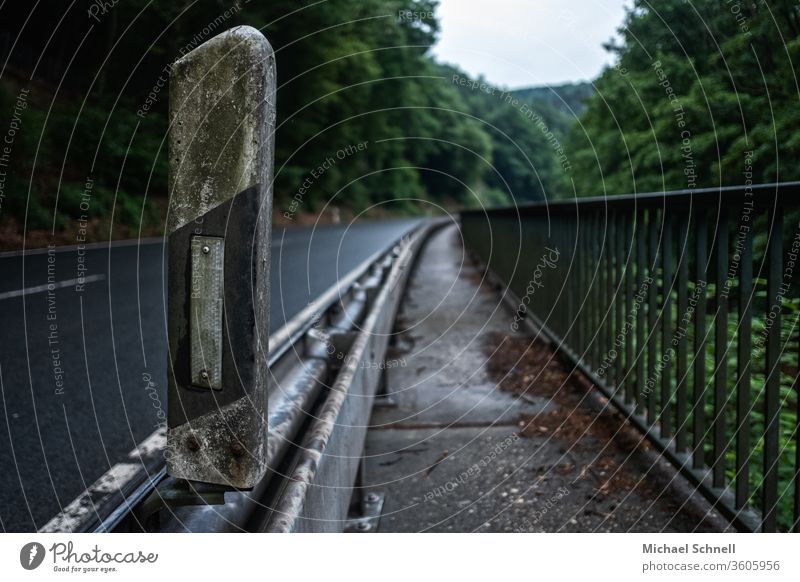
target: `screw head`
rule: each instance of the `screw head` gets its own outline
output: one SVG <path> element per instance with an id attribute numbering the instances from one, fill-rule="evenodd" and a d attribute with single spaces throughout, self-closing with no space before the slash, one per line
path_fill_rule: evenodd
<path id="1" fill-rule="evenodd" d="M 379 496 L 375 493 L 369 493 L 368 495 L 367 493 L 365 500 L 369 503 L 375 503 L 379 500 Z"/>
<path id="2" fill-rule="evenodd" d="M 200 375 L 201 379 L 206 380 L 210 379 L 210 375 L 208 371 L 204 369 L 200 371 Z"/>
<path id="3" fill-rule="evenodd" d="M 210 247 L 206 245 L 205 244 L 202 248 L 202 252 L 205 254 L 211 253 L 210 252 Z"/>
<path id="4" fill-rule="evenodd" d="M 370 523 L 365 521 L 361 521 L 356 524 L 355 529 L 360 532 L 366 532 L 370 530 L 371 529 L 371 525 Z"/>

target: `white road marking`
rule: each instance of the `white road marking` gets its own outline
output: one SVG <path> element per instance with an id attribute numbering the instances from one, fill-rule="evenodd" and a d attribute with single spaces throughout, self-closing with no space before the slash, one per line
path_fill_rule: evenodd
<path id="1" fill-rule="evenodd" d="M 105 274 L 87 276 L 82 279 L 77 278 L 66 280 L 51 284 L 45 284 L 26 288 L 2 293 L 0 293 L 0 300 L 8 299 L 43 292 L 51 289 L 55 289 L 90 283 L 105 280 Z"/>
<path id="2" fill-rule="evenodd" d="M 155 244 L 165 244 L 166 237 L 146 237 L 148 238 L 120 240 L 119 241 L 90 243 L 56 246 L 54 251 L 58 253 L 75 251 L 79 249 L 88 251 L 95 250 L 105 250 L 131 246 L 141 246 Z M 6 251 L 0 252 L 0 259 L 24 256 L 31 256 L 49 253 L 53 250 L 49 247 L 40 247 L 38 248 L 12 251 Z"/>

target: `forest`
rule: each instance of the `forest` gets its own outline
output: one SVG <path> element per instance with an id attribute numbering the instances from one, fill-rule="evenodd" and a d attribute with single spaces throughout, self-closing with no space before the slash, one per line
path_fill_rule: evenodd
<path id="1" fill-rule="evenodd" d="M 547 199 L 618 194 L 797 179 L 800 175 L 794 164 L 800 145 L 797 70 L 800 25 L 797 6 L 787 0 L 766 3 L 725 0 L 661 0 L 654 11 L 646 0 L 633 1 L 617 34 L 606 46 L 613 62 L 594 81 L 554 87 L 528 80 L 533 88 L 510 91 L 435 60 L 430 53 L 441 31 L 434 0 L 276 0 L 269 2 L 194 0 L 79 1 L 67 7 L 53 0 L 37 3 L 34 26 L 27 3 L 4 6 L 0 32 L 0 52 L 6 64 L 0 77 L 0 116 L 7 127 L 16 127 L 13 144 L 0 160 L 0 239 L 5 247 L 21 244 L 21 233 L 45 232 L 45 238 L 72 240 L 79 225 L 94 239 L 121 238 L 162 233 L 167 199 L 167 95 L 170 63 L 221 31 L 245 23 L 261 29 L 275 48 L 278 67 L 278 127 L 276 136 L 275 217 L 287 225 L 335 206 L 347 215 L 383 216 L 438 213 L 465 207 L 509 205 Z M 367 144 L 309 184 L 309 173 L 337 151 Z"/>
<path id="2" fill-rule="evenodd" d="M 6 247 L 21 244 L 21 232 L 42 232 L 48 240 L 74 240 L 78 227 L 96 240 L 162 233 L 167 197 L 167 97 L 170 64 L 212 36 L 236 25 L 247 24 L 262 29 L 274 48 L 278 65 L 278 128 L 276 134 L 275 219 L 288 224 L 335 206 L 348 215 L 384 216 L 439 213 L 465 207 L 537 200 L 556 190 L 560 171 L 548 139 L 564 142 L 571 122 L 569 111 L 582 105 L 566 87 L 566 107 L 560 108 L 549 99 L 525 98 L 538 124 L 501 99 L 503 92 L 429 56 L 439 32 L 435 1 L 423 0 L 302 1 L 247 2 L 127 0 L 114 3 L 79 2 L 65 12 L 57 2 L 43 2 L 35 27 L 28 18 L 29 6 L 4 6 L 0 43 L 7 65 L 0 81 L 0 110 L 9 119 L 21 94 L 25 96 L 18 132 L 8 164 L 0 210 L 0 233 Z M 338 151 L 363 146 L 309 183 L 310 172 Z"/>
<path id="3" fill-rule="evenodd" d="M 615 60 L 594 82 L 595 92 L 570 132 L 568 147 L 572 157 L 572 177 L 578 195 L 612 195 L 621 193 L 689 189 L 751 183 L 765 183 L 798 180 L 800 172 L 795 162 L 800 151 L 800 125 L 798 67 L 800 60 L 800 7 L 789 0 L 752 1 L 718 0 L 691 1 L 665 0 L 652 4 L 644 0 L 635 0 L 619 33 L 619 38 L 607 45 Z"/>

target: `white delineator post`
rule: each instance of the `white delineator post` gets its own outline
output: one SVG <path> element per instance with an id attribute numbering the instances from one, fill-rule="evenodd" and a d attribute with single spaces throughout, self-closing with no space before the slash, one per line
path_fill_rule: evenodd
<path id="1" fill-rule="evenodd" d="M 174 477 L 238 488 L 251 488 L 263 477 L 266 467 L 270 244 L 274 147 L 276 71 L 273 50 L 264 36 L 253 27 L 240 26 L 218 35 L 178 60 L 171 69 L 170 80 L 168 330 L 169 334 L 167 472 Z"/>

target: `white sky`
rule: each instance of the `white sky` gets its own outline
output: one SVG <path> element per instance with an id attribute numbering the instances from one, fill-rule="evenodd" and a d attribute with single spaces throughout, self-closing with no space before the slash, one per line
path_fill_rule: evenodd
<path id="1" fill-rule="evenodd" d="M 600 46 L 616 34 L 624 19 L 624 6 L 630 5 L 630 0 L 488 0 L 440 0 L 438 11 L 441 26 L 440 39 L 433 52 L 438 59 L 458 66 L 474 76 L 482 74 L 493 84 L 510 88 L 518 88 L 536 85 L 548 85 L 595 79 L 605 64 L 611 62 L 610 55 Z"/>

